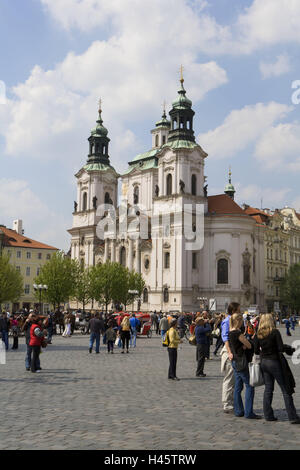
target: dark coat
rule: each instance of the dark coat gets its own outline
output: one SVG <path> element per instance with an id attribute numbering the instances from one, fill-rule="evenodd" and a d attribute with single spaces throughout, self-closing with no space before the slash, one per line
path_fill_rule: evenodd
<path id="1" fill-rule="evenodd" d="M 286 390 L 289 395 L 291 395 L 295 393 L 295 389 L 296 385 L 294 377 L 287 361 L 283 353 L 279 353 L 279 360 L 281 367 L 283 375 Z"/>

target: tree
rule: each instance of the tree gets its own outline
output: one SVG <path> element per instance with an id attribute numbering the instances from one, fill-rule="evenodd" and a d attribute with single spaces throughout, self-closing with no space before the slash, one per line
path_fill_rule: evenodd
<path id="1" fill-rule="evenodd" d="M 1 254 L 0 257 L 0 309 L 3 302 L 14 302 L 18 300 L 21 296 L 23 292 L 23 278 L 20 272 L 16 268 L 16 267 L 10 264 L 10 260 L 9 255 Z"/>
<path id="2" fill-rule="evenodd" d="M 281 298 L 284 304 L 288 305 L 292 310 L 299 312 L 300 310 L 300 264 L 295 264 L 290 267 L 288 272 L 281 284 Z"/>
<path id="3" fill-rule="evenodd" d="M 53 305 L 54 309 L 60 306 L 60 304 L 68 301 L 74 295 L 78 270 L 78 266 L 77 261 L 73 260 L 65 256 L 63 252 L 55 252 L 51 259 L 45 263 L 45 265 L 41 268 L 39 276 L 35 279 L 35 283 L 47 285 L 48 289 L 42 292 L 42 299 Z"/>
<path id="4" fill-rule="evenodd" d="M 85 268 L 78 263 L 77 270 L 75 286 L 73 298 L 77 301 L 82 304 L 83 311 L 85 310 L 85 306 L 91 301 L 93 297 L 92 288 L 92 283 L 91 268 Z"/>
<path id="5" fill-rule="evenodd" d="M 134 271 L 130 271 L 126 268 L 124 268 L 123 279 L 124 277 L 123 285 L 123 289 L 119 292 L 120 298 L 120 302 L 124 304 L 125 308 L 129 304 L 133 303 L 136 297 L 141 297 L 143 291 L 145 286 L 145 282 L 141 274 Z M 129 291 L 137 291 L 138 294 L 129 293 Z"/>

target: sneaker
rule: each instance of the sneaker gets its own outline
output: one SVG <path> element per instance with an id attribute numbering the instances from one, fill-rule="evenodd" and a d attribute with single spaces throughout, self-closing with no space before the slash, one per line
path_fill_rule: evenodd
<path id="1" fill-rule="evenodd" d="M 234 413 L 234 409 L 233 408 L 231 409 L 225 409 L 222 411 L 226 414 L 230 414 L 233 415 Z"/>
<path id="2" fill-rule="evenodd" d="M 248 417 L 245 418 L 248 419 L 256 419 L 257 420 L 262 419 L 262 416 L 261 416 L 254 414 Z"/>
<path id="3" fill-rule="evenodd" d="M 37 372 L 35 373 L 40 373 L 42 371 L 39 369 L 35 371 Z"/>
<path id="4" fill-rule="evenodd" d="M 179 381 L 181 380 L 177 377 L 175 377 L 174 380 Z"/>
<path id="5" fill-rule="evenodd" d="M 89 352 L 91 355 L 92 351 L 92 348 L 89 348 Z"/>

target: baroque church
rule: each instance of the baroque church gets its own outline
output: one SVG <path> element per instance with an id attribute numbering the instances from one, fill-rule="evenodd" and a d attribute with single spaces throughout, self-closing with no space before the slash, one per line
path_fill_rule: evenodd
<path id="1" fill-rule="evenodd" d="M 145 281 L 145 287 L 141 300 L 141 311 L 198 311 L 201 303 L 210 304 L 218 311 L 224 311 L 231 301 L 238 301 L 245 310 L 251 303 L 264 307 L 264 229 L 234 201 L 235 189 L 231 182 L 231 173 L 223 194 L 208 196 L 205 172 L 205 159 L 209 156 L 196 141 L 193 128 L 195 112 L 184 88 L 184 80 L 181 76 L 179 93 L 172 105 L 168 119 L 165 111 L 152 132 L 152 149 L 133 158 L 124 174 L 119 175 L 110 163 L 108 130 L 103 126 L 101 107 L 96 127 L 92 130 L 89 139 L 89 152 L 87 162 L 75 176 L 77 181 L 77 199 L 74 203 L 73 225 L 69 232 L 71 236 L 71 258 L 80 260 L 87 267 L 109 260 L 119 262 L 130 269 L 141 273 Z M 121 185 L 121 202 L 117 201 L 119 180 Z M 126 225 L 121 222 L 125 211 Z M 104 209 L 113 207 L 113 212 Z"/>

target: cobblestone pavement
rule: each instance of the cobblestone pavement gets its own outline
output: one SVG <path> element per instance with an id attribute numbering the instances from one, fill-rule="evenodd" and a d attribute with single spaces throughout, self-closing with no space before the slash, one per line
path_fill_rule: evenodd
<path id="1" fill-rule="evenodd" d="M 178 375 L 182 381 L 176 382 L 167 380 L 168 359 L 166 348 L 162 347 L 159 337 L 137 339 L 137 349 L 131 349 L 129 354 L 121 354 L 119 349 L 114 355 L 108 354 L 102 345 L 100 354 L 88 354 L 88 337 L 76 334 L 71 338 L 53 337 L 53 342 L 41 356 L 42 373 L 35 375 L 25 370 L 25 349 L 24 338 L 20 339 L 19 350 L 7 352 L 7 365 L 1 365 L 0 392 L 0 418 L 1 422 L 0 439 L 0 449 L 99 449 L 112 450 L 153 449 L 157 450 L 232 449 L 299 449 L 299 426 L 288 423 L 281 392 L 276 384 L 273 405 L 279 422 L 252 421 L 223 414 L 221 404 L 221 387 L 220 358 L 214 358 L 206 362 L 205 371 L 208 377 L 200 379 L 195 377 L 195 348 L 186 343 L 180 347 L 178 361 Z M 300 366 L 293 365 L 288 357 L 298 385 L 294 398 L 297 409 L 300 410 Z M 256 391 L 254 411 L 262 415 L 262 403 L 263 387 L 259 387 Z M 288 339 L 282 329 L 283 341 L 289 344 L 300 337 L 300 327 L 292 337 Z"/>

